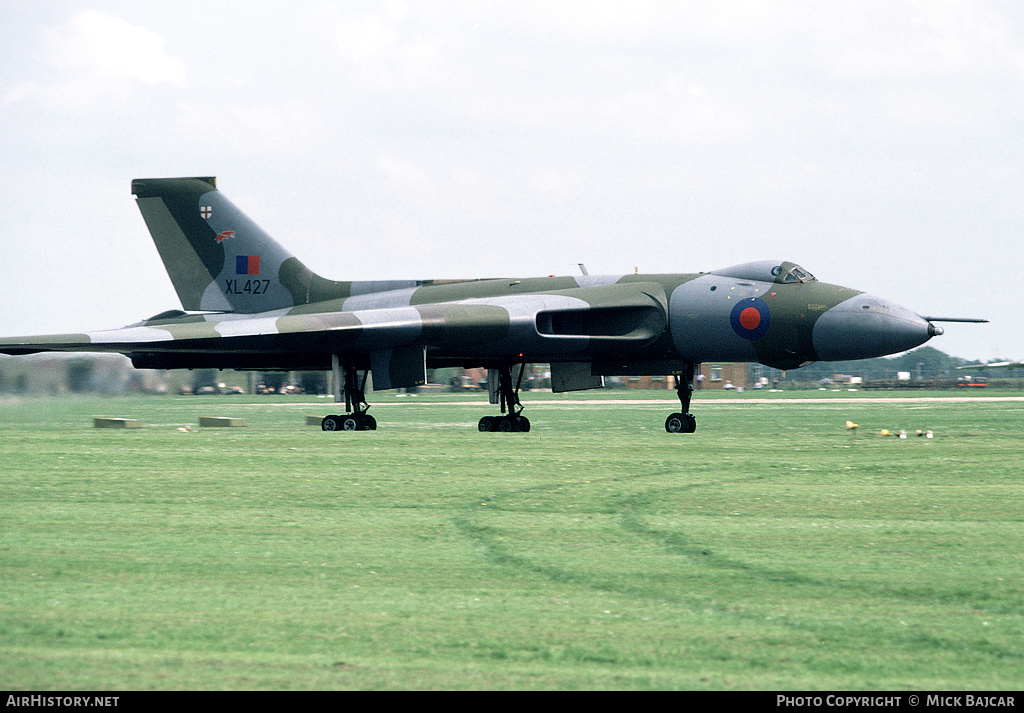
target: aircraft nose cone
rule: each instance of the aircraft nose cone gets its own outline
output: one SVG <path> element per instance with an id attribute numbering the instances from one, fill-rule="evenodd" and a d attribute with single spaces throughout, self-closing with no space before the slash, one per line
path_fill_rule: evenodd
<path id="1" fill-rule="evenodd" d="M 813 344 L 819 359 L 825 361 L 837 361 L 879 357 L 908 350 L 920 345 L 942 331 L 915 313 L 891 302 L 866 294 L 860 294 L 841 303 L 823 313 L 816 322 L 812 334 Z"/>

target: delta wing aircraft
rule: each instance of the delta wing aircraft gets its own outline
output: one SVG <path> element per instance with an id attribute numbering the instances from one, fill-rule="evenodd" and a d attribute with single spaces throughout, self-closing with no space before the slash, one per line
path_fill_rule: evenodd
<path id="1" fill-rule="evenodd" d="M 676 375 L 681 410 L 668 416 L 664 427 L 671 433 L 694 433 L 697 421 L 689 411 L 695 370 L 701 361 L 756 362 L 787 370 L 813 362 L 871 358 L 912 349 L 943 331 L 932 323 L 946 319 L 921 316 L 896 304 L 853 289 L 823 283 L 792 261 L 759 261 L 698 274 L 641 274 L 491 279 L 340 282 L 320 277 L 275 241 L 219 191 L 214 178 L 134 179 L 132 191 L 183 307 L 119 329 L 83 333 L 0 339 L 0 352 L 14 355 L 48 351 L 124 353 L 136 367 L 160 369 L 333 370 L 336 402 L 345 401 L 345 414 L 324 417 L 323 431 L 376 429 L 364 395 L 369 374 L 375 391 L 424 385 L 428 368 L 455 366 L 487 368 L 492 375 L 491 404 L 500 405 L 500 414 L 479 420 L 479 431 L 529 431 L 518 394 L 524 363 L 550 363 L 554 392 L 599 388 L 607 375 Z"/>

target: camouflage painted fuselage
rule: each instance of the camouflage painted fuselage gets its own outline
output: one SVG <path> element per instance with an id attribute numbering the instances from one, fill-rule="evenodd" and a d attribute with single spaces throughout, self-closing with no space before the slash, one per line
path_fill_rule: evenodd
<path id="1" fill-rule="evenodd" d="M 667 374 L 706 361 L 750 361 L 786 369 L 821 360 L 845 360 L 880 356 L 914 348 L 942 330 L 905 308 L 855 290 L 822 283 L 793 263 L 767 260 L 704 273 L 414 281 L 336 282 L 316 275 L 269 236 L 216 189 L 214 179 L 144 179 L 133 182 L 133 192 L 184 308 L 124 328 L 79 334 L 0 340 L 0 352 L 15 354 L 49 350 L 122 352 L 140 367 L 276 370 L 331 369 L 332 360 L 373 372 L 375 388 L 394 388 L 422 383 L 425 368 L 448 365 L 500 368 L 525 361 L 572 365 L 571 374 Z M 586 388 L 587 378 L 574 377 L 563 381 L 565 388 Z"/>

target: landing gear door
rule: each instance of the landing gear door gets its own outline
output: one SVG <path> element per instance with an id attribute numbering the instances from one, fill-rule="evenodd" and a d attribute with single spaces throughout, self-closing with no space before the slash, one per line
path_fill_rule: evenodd
<path id="1" fill-rule="evenodd" d="M 590 362 L 570 362 L 566 363 L 551 363 L 551 377 L 552 391 L 556 393 L 585 390 L 604 387 L 604 376 L 592 375 L 592 366 Z"/>
<path id="2" fill-rule="evenodd" d="M 495 369 L 488 369 L 487 374 L 489 401 L 490 405 L 497 405 L 499 402 L 499 371 Z"/>
<path id="3" fill-rule="evenodd" d="M 489 403 L 497 406 L 500 402 L 500 370 L 494 369 L 488 369 L 487 375 Z M 510 371 L 511 384 L 516 385 L 520 382 L 520 375 L 524 366 L 523 364 L 516 364 L 511 366 Z"/>
<path id="4" fill-rule="evenodd" d="M 421 346 L 411 346 L 371 352 L 371 371 L 373 375 L 373 386 L 375 390 L 382 390 L 420 386 L 426 383 L 425 348 Z"/>

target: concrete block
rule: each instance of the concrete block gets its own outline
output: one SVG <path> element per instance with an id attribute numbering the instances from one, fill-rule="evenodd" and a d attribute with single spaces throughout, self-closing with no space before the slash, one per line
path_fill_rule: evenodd
<path id="1" fill-rule="evenodd" d="M 246 420 L 241 418 L 219 417 L 199 417 L 199 423 L 200 427 L 246 427 Z"/>
<path id="2" fill-rule="evenodd" d="M 142 420 L 118 417 L 94 417 L 93 421 L 95 428 L 128 429 L 137 429 L 142 427 Z"/>

